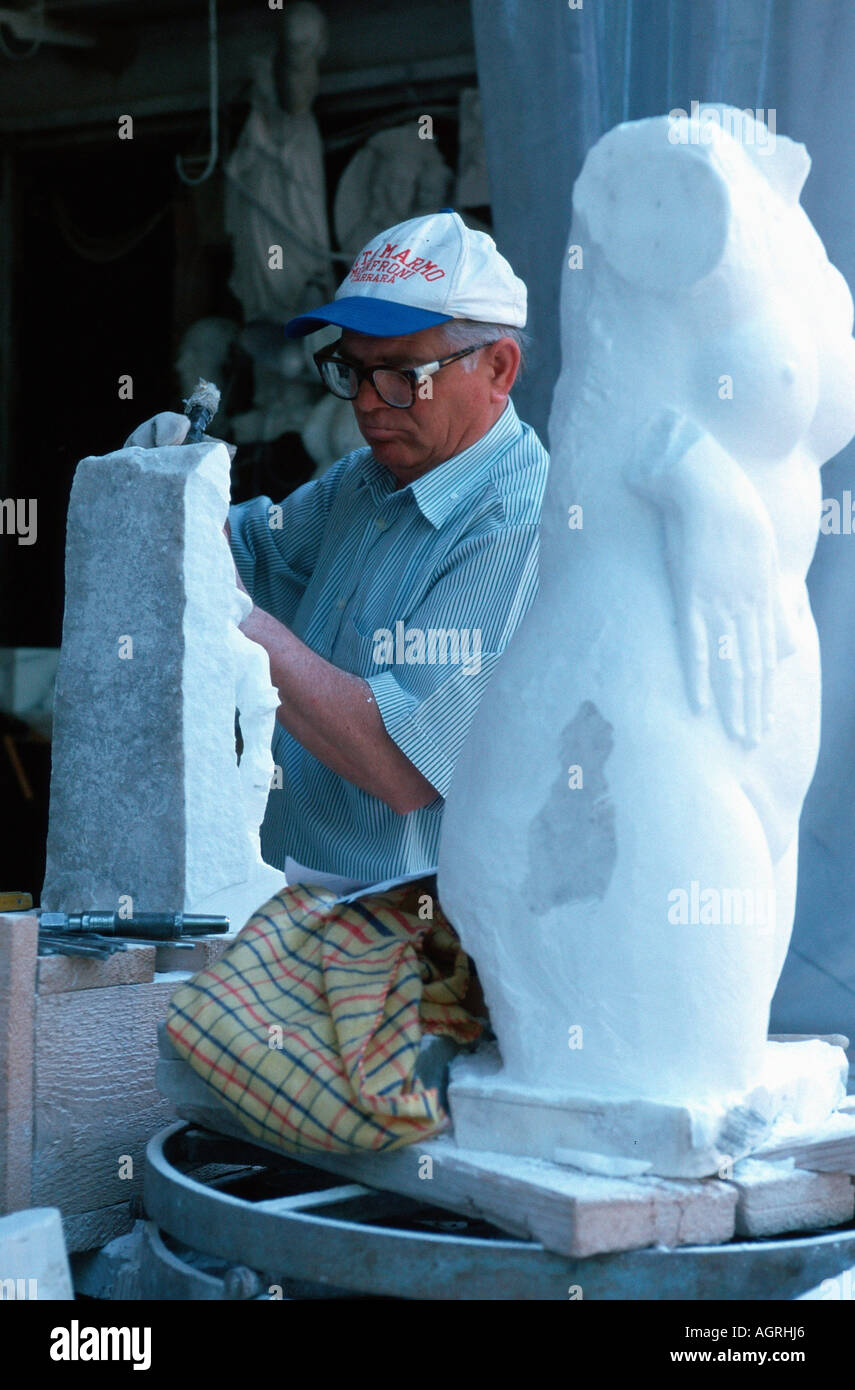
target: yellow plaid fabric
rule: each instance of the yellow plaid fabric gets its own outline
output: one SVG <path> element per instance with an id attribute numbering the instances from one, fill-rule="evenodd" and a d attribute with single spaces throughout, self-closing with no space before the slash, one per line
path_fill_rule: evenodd
<path id="1" fill-rule="evenodd" d="M 475 1041 L 482 1027 L 463 1005 L 471 977 L 468 960 L 437 902 L 432 901 L 432 917 L 426 919 L 425 881 L 418 881 L 354 903 L 336 905 L 333 892 L 297 884 L 274 897 L 251 920 L 219 960 L 177 990 L 170 1001 L 166 1027 L 173 1045 L 253 1136 L 286 1151 L 390 1150 L 431 1137 L 449 1124 L 435 1089 L 425 1089 L 414 1075 L 423 1033 L 447 1034 L 461 1042 Z"/>

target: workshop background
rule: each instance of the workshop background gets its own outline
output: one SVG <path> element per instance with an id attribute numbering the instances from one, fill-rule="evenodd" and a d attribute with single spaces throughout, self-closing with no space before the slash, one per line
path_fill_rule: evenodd
<path id="1" fill-rule="evenodd" d="M 855 9 L 848 0 L 450 0 L 421 5 L 382 0 L 326 0 L 275 7 L 266 0 L 45 0 L 0 8 L 0 697 L 0 791 L 6 811 L 0 863 L 0 890 L 41 891 L 47 823 L 52 685 L 62 624 L 65 514 L 77 460 L 117 449 L 135 426 L 160 410 L 178 409 L 198 374 L 216 378 L 224 396 L 213 432 L 239 445 L 232 478 L 235 501 L 262 492 L 279 499 L 359 442 L 346 409 L 322 394 L 304 347 L 282 344 L 277 329 L 288 316 L 326 297 L 370 234 L 401 219 L 447 205 L 492 233 L 529 288 L 533 358 L 514 395 L 518 411 L 547 441 L 549 405 L 559 366 L 557 292 L 575 178 L 589 146 L 614 123 L 717 99 L 773 117 L 778 131 L 806 143 L 814 164 L 802 200 L 834 262 L 855 285 L 855 163 L 847 136 L 855 117 Z M 793 943 L 772 1016 L 777 1031 L 855 1031 L 855 850 L 851 793 L 855 763 L 855 539 L 851 522 L 855 453 L 851 446 L 823 471 L 823 496 L 838 500 L 842 525 L 820 538 L 809 583 L 823 651 L 824 699 L 821 759 L 802 817 L 799 894 Z M 281 242 L 284 264 L 264 305 L 244 247 Z M 139 536 L 139 546 L 156 549 L 157 536 Z"/>

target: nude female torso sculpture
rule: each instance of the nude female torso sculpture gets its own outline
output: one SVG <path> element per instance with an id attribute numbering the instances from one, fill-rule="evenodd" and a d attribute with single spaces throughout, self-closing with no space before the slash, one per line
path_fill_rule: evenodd
<path id="1" fill-rule="evenodd" d="M 717 1105 L 739 1102 L 763 1078 L 769 1007 L 793 927 L 799 813 L 818 755 L 820 706 L 819 649 L 805 581 L 817 538 L 821 506 L 820 468 L 855 432 L 855 362 L 850 294 L 797 201 L 809 164 L 803 148 L 779 136 L 775 149 L 750 148 L 720 128 L 703 144 L 665 117 L 616 128 L 591 151 L 578 181 L 561 299 L 563 362 L 550 420 L 551 470 L 542 516 L 539 593 L 488 687 L 447 796 L 439 868 L 439 898 L 480 970 L 508 1084 L 576 1096 Z"/>

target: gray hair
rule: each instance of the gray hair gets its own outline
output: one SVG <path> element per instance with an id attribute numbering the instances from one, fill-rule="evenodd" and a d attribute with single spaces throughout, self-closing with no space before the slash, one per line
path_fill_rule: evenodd
<path id="1" fill-rule="evenodd" d="M 462 318 L 450 320 L 442 326 L 450 353 L 480 343 L 487 344 L 492 343 L 503 337 L 508 337 L 518 344 L 521 355 L 520 371 L 525 367 L 527 354 L 531 341 L 530 335 L 517 327 Z M 473 370 L 476 364 L 475 354 L 462 359 L 462 364 L 465 370 Z"/>

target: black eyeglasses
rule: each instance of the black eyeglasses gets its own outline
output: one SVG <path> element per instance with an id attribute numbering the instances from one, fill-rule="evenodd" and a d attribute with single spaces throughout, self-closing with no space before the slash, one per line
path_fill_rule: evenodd
<path id="1" fill-rule="evenodd" d="M 332 355 L 328 347 L 314 354 L 314 360 L 324 385 L 332 393 L 342 399 L 355 400 L 363 380 L 368 380 L 385 403 L 396 408 L 410 408 L 415 400 L 419 384 L 445 366 L 490 344 L 485 342 L 461 350 L 443 358 L 411 368 L 373 367 L 362 367 Z"/>

